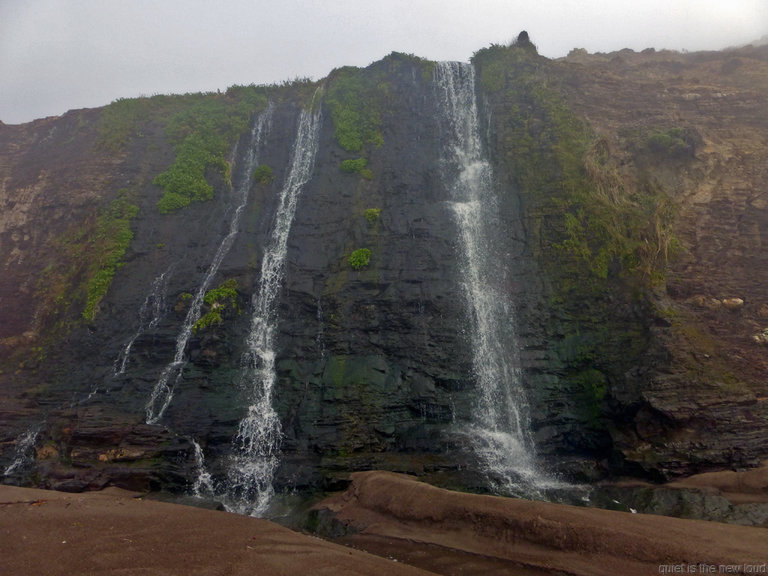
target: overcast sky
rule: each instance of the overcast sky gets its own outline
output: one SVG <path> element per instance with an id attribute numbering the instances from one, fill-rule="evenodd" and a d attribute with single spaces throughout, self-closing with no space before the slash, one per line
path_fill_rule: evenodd
<path id="1" fill-rule="evenodd" d="M 154 94 L 222 90 L 233 84 L 263 84 L 303 77 L 318 79 L 342 65 L 364 66 L 396 50 L 435 60 L 468 60 L 475 51 L 493 43 L 507 43 L 525 28 L 543 56 L 562 57 L 572 48 L 585 48 L 591 52 L 606 52 L 626 48 L 640 50 L 649 47 L 689 51 L 719 49 L 758 40 L 768 35 L 768 0 L 475 0 L 228 0 L 224 2 L 197 0 L 0 0 L 0 120 L 13 124 L 62 113 L 70 109 L 105 105 L 117 98 Z"/>

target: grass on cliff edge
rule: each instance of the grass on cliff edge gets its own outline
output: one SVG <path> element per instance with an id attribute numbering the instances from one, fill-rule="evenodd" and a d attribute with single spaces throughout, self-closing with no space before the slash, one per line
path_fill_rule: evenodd
<path id="1" fill-rule="evenodd" d="M 513 46 L 492 46 L 481 50 L 473 56 L 482 89 L 488 94 L 496 125 L 503 126 L 500 145 L 507 151 L 501 162 L 506 162 L 518 188 L 536 210 L 528 215 L 535 221 L 534 229 L 539 236 L 535 245 L 543 247 L 540 256 L 552 263 L 552 269 L 564 271 L 563 280 L 581 278 L 585 269 L 595 284 L 612 276 L 641 278 L 650 283 L 662 282 L 667 259 L 675 243 L 671 230 L 674 213 L 671 200 L 661 187 L 646 184 L 643 188 L 621 172 L 607 140 L 595 134 L 587 124 L 570 110 L 557 85 L 557 80 L 548 73 L 544 59 L 533 51 Z"/>
<path id="2" fill-rule="evenodd" d="M 185 207 L 194 202 L 213 199 L 213 188 L 206 178 L 206 171 L 212 169 L 219 173 L 228 181 L 230 176 L 230 166 L 226 158 L 237 138 L 248 130 L 251 117 L 257 111 L 267 107 L 267 98 L 263 93 L 249 88 L 229 89 L 224 95 L 208 95 L 195 104 L 175 114 L 166 125 L 166 133 L 174 144 L 175 160 L 167 170 L 156 177 L 153 183 L 165 190 L 157 205 L 160 213 L 169 213 Z"/>
<path id="3" fill-rule="evenodd" d="M 157 206 L 161 213 L 174 212 L 194 202 L 213 199 L 213 188 L 205 174 L 210 170 L 217 172 L 228 181 L 230 169 L 227 157 L 238 137 L 247 131 L 253 115 L 266 107 L 267 99 L 264 87 L 251 86 L 231 86 L 224 94 L 205 93 L 170 96 L 159 95 L 148 98 L 119 99 L 104 108 L 98 126 L 98 146 L 112 154 L 123 154 L 132 138 L 142 138 L 153 124 L 165 125 L 165 132 L 174 147 L 175 158 L 172 164 L 152 182 L 164 190 Z"/>

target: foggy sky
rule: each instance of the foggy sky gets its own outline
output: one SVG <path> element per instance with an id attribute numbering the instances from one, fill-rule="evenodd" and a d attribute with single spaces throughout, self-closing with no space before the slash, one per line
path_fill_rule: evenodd
<path id="1" fill-rule="evenodd" d="M 435 60 L 468 60 L 474 52 L 493 43 L 509 43 L 525 28 L 541 54 L 551 58 L 565 56 L 572 48 L 584 48 L 593 53 L 625 49 L 715 50 L 759 40 L 768 34 L 768 1 L 762 0 L 479 0 L 230 0 L 220 3 L 203 0 L 0 0 L 0 121 L 13 124 L 62 113 L 70 109 L 105 105 L 118 97 L 221 90 L 233 84 L 265 84 L 303 77 L 318 79 L 342 65 L 365 66 L 395 50 Z"/>

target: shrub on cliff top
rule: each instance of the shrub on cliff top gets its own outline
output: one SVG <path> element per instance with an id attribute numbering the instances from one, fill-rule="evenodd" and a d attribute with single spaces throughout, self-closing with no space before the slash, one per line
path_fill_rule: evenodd
<path id="1" fill-rule="evenodd" d="M 344 67 L 334 72 L 330 78 L 330 84 L 325 101 L 331 112 L 335 130 L 335 137 L 340 147 L 349 152 L 361 152 L 366 145 L 382 146 L 383 138 L 380 130 L 381 124 L 381 107 L 382 87 L 374 76 L 364 70 L 352 67 Z"/>

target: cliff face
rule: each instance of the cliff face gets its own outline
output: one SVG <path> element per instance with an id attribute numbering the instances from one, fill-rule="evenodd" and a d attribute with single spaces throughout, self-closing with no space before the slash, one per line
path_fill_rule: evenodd
<path id="1" fill-rule="evenodd" d="M 294 162 L 297 127 L 302 108 L 319 114 L 318 142 L 311 174 L 297 195 L 275 306 L 273 405 L 283 434 L 275 486 L 335 487 L 353 470 L 379 468 L 416 473 L 444 483 L 483 488 L 485 479 L 461 428 L 471 422 L 477 395 L 467 308 L 461 285 L 460 235 L 445 182 L 444 141 L 432 63 L 395 53 L 363 70 L 342 67 L 320 83 L 229 90 L 226 94 L 125 101 L 19 126 L 0 126 L 0 242 L 4 271 L 0 278 L 3 405 L 0 409 L 0 461 L 11 479 L 77 490 L 112 483 L 133 488 L 199 489 L 202 470 L 223 482 L 251 397 L 242 380 L 264 261 Z M 664 477 L 712 468 L 751 465 L 766 455 L 760 440 L 768 426 L 764 325 L 768 318 L 762 247 L 768 228 L 764 191 L 768 130 L 768 52 L 750 49 L 716 54 L 574 54 L 551 62 L 518 45 L 486 49 L 475 56 L 480 130 L 495 178 L 499 287 L 509 296 L 534 440 L 543 465 L 581 480 L 620 471 Z M 164 192 L 152 180 L 198 144 L 205 147 L 204 178 L 213 188 L 213 198 L 162 214 Z M 147 405 L 166 371 L 179 369 L 168 408 L 148 415 Z M 270 121 L 257 142 L 247 125 L 269 108 Z M 351 254 L 368 249 L 369 264 L 352 265 Z"/>

